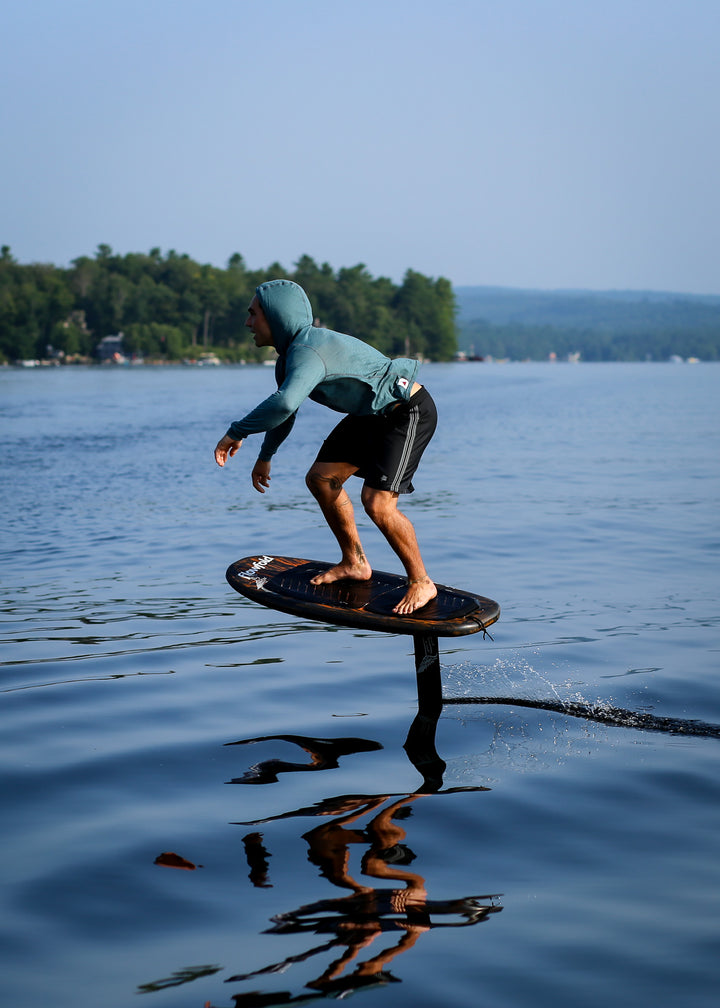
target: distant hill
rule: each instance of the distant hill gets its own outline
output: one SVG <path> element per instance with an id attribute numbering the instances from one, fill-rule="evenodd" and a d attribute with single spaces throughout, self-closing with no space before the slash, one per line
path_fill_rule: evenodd
<path id="1" fill-rule="evenodd" d="M 546 291 L 477 286 L 454 288 L 458 310 L 459 346 L 465 353 L 515 359 L 546 359 L 551 352 L 560 357 L 579 353 L 584 360 L 664 360 L 674 356 L 720 360 L 720 296 L 646 291 L 596 291 L 568 290 Z"/>

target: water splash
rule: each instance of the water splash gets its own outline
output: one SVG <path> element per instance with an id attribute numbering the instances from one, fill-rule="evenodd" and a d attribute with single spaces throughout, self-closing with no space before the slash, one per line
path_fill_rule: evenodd
<path id="1" fill-rule="evenodd" d="M 698 720 L 659 716 L 617 707 L 609 700 L 587 701 L 579 691 L 563 697 L 559 691 L 562 687 L 555 684 L 535 669 L 523 658 L 498 658 L 493 666 L 485 669 L 467 663 L 445 670 L 452 673 L 453 693 L 460 688 L 458 695 L 443 695 L 443 705 L 496 705 L 520 707 L 547 711 L 615 727 L 687 736 L 720 739 L 720 725 Z M 481 695 L 470 695 L 470 691 L 478 688 L 478 678 L 483 680 L 483 686 L 492 690 Z M 573 684 L 567 682 L 564 689 L 571 689 Z"/>

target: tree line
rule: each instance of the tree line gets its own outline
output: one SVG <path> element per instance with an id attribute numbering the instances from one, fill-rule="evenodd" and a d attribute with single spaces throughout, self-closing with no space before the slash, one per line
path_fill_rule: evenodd
<path id="1" fill-rule="evenodd" d="M 527 360 L 547 360 L 552 353 L 560 359 L 573 354 L 580 354 L 581 359 L 588 362 L 609 361 L 665 361 L 675 356 L 711 361 L 720 360 L 720 310 L 714 320 L 697 321 L 694 325 L 662 324 L 637 331 L 622 329 L 615 331 L 608 330 L 511 323 L 493 323 L 483 320 L 461 323 L 461 343 L 471 353 L 498 359 Z"/>
<path id="2" fill-rule="evenodd" d="M 554 292 L 475 287 L 460 287 L 455 290 L 460 330 L 459 343 L 464 351 L 497 358 L 543 360 L 553 353 L 559 358 L 578 353 L 587 361 L 627 361 L 666 360 L 673 356 L 711 361 L 720 360 L 720 296 L 687 295 L 657 292 L 588 292 L 578 291 Z"/>
<path id="3" fill-rule="evenodd" d="M 309 255 L 302 256 L 290 272 L 277 262 L 262 270 L 249 270 L 239 252 L 230 257 L 225 269 L 197 262 L 187 255 L 153 248 L 147 253 L 115 254 L 109 245 L 100 244 L 94 256 L 79 256 L 67 269 L 46 263 L 19 264 L 5 245 L 0 251 L 0 362 L 53 358 L 66 362 L 94 359 L 101 338 L 122 333 L 123 353 L 149 359 L 180 360 L 210 351 L 229 361 L 262 359 L 266 352 L 258 351 L 244 326 L 249 302 L 258 284 L 277 277 L 294 280 L 306 290 L 319 325 L 352 334 L 391 356 L 415 356 L 431 360 L 450 360 L 457 350 L 456 309 L 452 285 L 444 278 L 432 279 L 408 268 L 401 285 L 371 274 L 363 264 L 335 271 L 327 262 L 319 266 Z"/>

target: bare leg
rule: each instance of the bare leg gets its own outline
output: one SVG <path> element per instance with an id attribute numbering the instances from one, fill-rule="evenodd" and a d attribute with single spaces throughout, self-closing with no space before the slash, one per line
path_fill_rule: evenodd
<path id="1" fill-rule="evenodd" d="M 437 589 L 427 574 L 420 552 L 414 528 L 409 519 L 397 508 L 398 494 L 363 486 L 362 501 L 366 511 L 385 537 L 402 562 L 408 577 L 408 591 L 393 610 L 400 615 L 411 613 L 425 605 L 437 595 Z"/>
<path id="2" fill-rule="evenodd" d="M 343 463 L 333 464 L 315 462 L 307 475 L 306 484 L 319 504 L 324 516 L 340 547 L 342 556 L 340 563 L 311 579 L 312 584 L 330 583 L 340 579 L 368 580 L 373 573 L 365 556 L 355 521 L 352 504 L 343 486 L 345 480 L 355 472 L 355 467 Z"/>

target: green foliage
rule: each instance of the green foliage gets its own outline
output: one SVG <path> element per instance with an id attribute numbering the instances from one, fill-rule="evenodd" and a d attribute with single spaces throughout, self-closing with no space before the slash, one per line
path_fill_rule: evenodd
<path id="1" fill-rule="evenodd" d="M 163 357 L 172 361 L 182 360 L 184 347 L 188 341 L 187 336 L 179 327 L 153 322 L 137 322 L 129 325 L 124 332 L 124 338 L 123 342 L 126 352 L 142 357 Z"/>
<path id="2" fill-rule="evenodd" d="M 397 307 L 405 325 L 406 346 L 419 346 L 420 353 L 435 360 L 450 360 L 457 349 L 455 326 L 455 300 L 451 285 L 444 277 L 435 281 L 409 269 L 397 297 Z"/>
<path id="3" fill-rule="evenodd" d="M 73 298 L 61 273 L 52 266 L 36 264 L 28 266 L 19 266 L 12 257 L 6 245 L 0 251 L 0 353 L 7 359 L 32 359 L 45 355 L 47 346 L 53 337 L 57 321 L 68 316 L 73 307 Z"/>
<path id="4" fill-rule="evenodd" d="M 321 265 L 304 255 L 289 272 L 278 262 L 263 270 L 249 271 L 241 254 L 232 254 L 225 269 L 195 262 L 188 255 L 152 248 L 149 253 L 114 254 L 110 246 L 101 243 L 93 257 L 81 256 L 67 269 L 38 264 L 18 265 L 5 245 L 0 255 L 0 355 L 10 360 L 43 358 L 51 352 L 65 358 L 93 356 L 102 337 L 122 333 L 124 352 L 147 358 L 179 360 L 212 351 L 225 360 L 262 360 L 244 326 L 248 304 L 258 283 L 277 278 L 292 278 L 307 290 L 318 324 L 355 335 L 391 355 L 414 355 L 436 360 L 451 359 L 457 347 L 454 295 L 447 279 L 434 280 L 409 270 L 399 287 L 386 278 L 373 278 L 363 264 L 334 271 L 327 262 Z"/>

